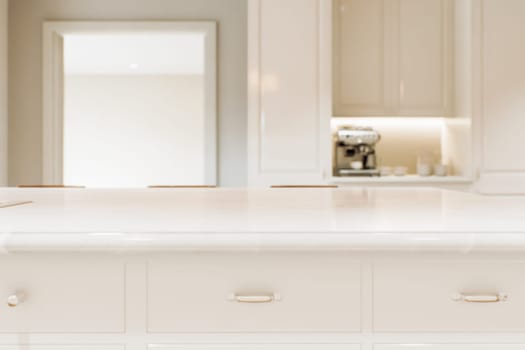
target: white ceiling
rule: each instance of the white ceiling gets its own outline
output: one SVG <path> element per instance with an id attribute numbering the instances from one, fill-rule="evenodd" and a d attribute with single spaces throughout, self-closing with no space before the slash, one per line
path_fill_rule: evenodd
<path id="1" fill-rule="evenodd" d="M 65 74 L 96 74 L 123 75 L 146 74 L 204 74 L 204 35 L 199 33 L 134 33 L 132 34 L 81 34 L 65 35 L 64 40 L 64 66 Z"/>

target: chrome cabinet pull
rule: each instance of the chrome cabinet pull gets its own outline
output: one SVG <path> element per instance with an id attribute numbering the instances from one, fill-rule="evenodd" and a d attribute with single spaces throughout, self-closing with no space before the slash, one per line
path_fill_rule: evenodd
<path id="1" fill-rule="evenodd" d="M 24 302 L 24 294 L 22 293 L 16 293 L 9 296 L 8 295 L 7 301 L 7 305 L 10 307 L 16 307 L 20 304 Z"/>
<path id="2" fill-rule="evenodd" d="M 508 300 L 508 294 L 504 293 L 490 294 L 468 294 L 458 293 L 451 298 L 457 302 L 480 303 L 493 303 L 504 302 Z"/>
<path id="3" fill-rule="evenodd" d="M 262 295 L 245 295 L 231 294 L 228 298 L 228 300 L 232 302 L 245 303 L 270 303 L 281 300 L 281 298 L 279 294 Z"/>

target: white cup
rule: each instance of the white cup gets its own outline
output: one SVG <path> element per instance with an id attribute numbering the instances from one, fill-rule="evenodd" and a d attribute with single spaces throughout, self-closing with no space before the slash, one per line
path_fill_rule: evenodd
<path id="1" fill-rule="evenodd" d="M 363 162 L 361 161 L 352 161 L 350 165 L 353 170 L 359 170 L 363 169 Z"/>
<path id="2" fill-rule="evenodd" d="M 408 168 L 404 166 L 398 166 L 394 168 L 394 175 L 397 176 L 405 176 L 407 174 Z"/>
<path id="3" fill-rule="evenodd" d="M 447 176 L 448 172 L 448 168 L 446 165 L 442 164 L 435 164 L 434 167 L 434 175 L 442 177 Z"/>
<path id="4" fill-rule="evenodd" d="M 392 168 L 389 166 L 384 166 L 380 167 L 380 175 L 383 176 L 388 176 L 392 175 Z"/>
<path id="5" fill-rule="evenodd" d="M 427 177 L 432 175 L 432 167 L 430 164 L 422 163 L 417 165 L 417 172 L 419 176 Z"/>

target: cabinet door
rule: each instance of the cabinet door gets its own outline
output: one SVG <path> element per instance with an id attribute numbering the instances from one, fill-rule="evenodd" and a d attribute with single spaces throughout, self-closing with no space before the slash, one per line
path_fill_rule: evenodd
<path id="1" fill-rule="evenodd" d="M 399 79 L 395 79 L 393 89 L 398 90 L 399 108 L 398 115 L 443 116 L 447 114 L 449 83 L 449 68 L 448 37 L 449 5 L 447 0 L 399 0 L 398 19 L 399 34 L 396 39 L 397 43 L 399 63 L 397 63 Z"/>
<path id="2" fill-rule="evenodd" d="M 477 94 L 477 100 L 480 107 L 479 112 L 482 116 L 480 123 L 482 133 L 478 147 L 481 154 L 481 177 L 478 186 L 481 191 L 487 193 L 502 193 L 525 194 L 525 157 L 521 154 L 524 148 L 523 133 L 525 126 L 525 100 L 524 96 L 525 86 L 525 47 L 522 42 L 525 31 L 525 4 L 524 0 L 486 0 L 481 3 L 479 24 L 479 28 L 475 35 L 480 40 L 479 47 L 475 49 L 475 57 L 480 56 L 479 82 L 480 90 Z"/>
<path id="3" fill-rule="evenodd" d="M 333 77 L 334 83 L 334 115 L 340 116 L 351 115 L 383 115 L 387 114 L 385 84 L 385 0 L 335 0 L 333 9 L 334 31 L 334 73 Z"/>
<path id="4" fill-rule="evenodd" d="M 449 26 L 451 7 L 450 0 L 334 0 L 334 44 L 333 109 L 336 116 L 412 115 L 417 116 L 443 116 L 448 114 L 451 87 L 450 24 Z"/>
<path id="5" fill-rule="evenodd" d="M 304 182 L 317 182 L 321 180 L 320 151 L 320 89 L 319 85 L 320 65 L 320 0 L 251 0 L 250 5 L 250 72 L 256 76 L 250 83 L 249 132 L 250 184 L 276 184 Z"/>

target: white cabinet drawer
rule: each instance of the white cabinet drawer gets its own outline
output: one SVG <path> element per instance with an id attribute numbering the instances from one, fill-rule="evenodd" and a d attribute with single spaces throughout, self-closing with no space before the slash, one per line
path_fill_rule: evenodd
<path id="1" fill-rule="evenodd" d="M 525 331 L 525 274 L 525 263 L 519 262 L 483 261 L 485 262 L 432 262 L 386 263 L 374 264 L 374 330 L 380 332 L 483 332 L 487 331 L 500 332 L 518 332 Z M 495 301 L 500 293 L 509 295 L 506 301 Z"/>
<path id="2" fill-rule="evenodd" d="M 360 263 L 342 254 L 277 253 L 273 254 L 228 253 L 227 254 L 180 254 L 172 257 L 164 256 L 150 260 L 148 268 L 148 332 L 327 332 L 358 332 L 360 328 L 360 274 Z M 277 299 L 269 302 L 250 303 L 250 297 Z"/>
<path id="3" fill-rule="evenodd" d="M 0 258 L 0 333 L 81 333 L 92 332 L 115 333 L 124 331 L 124 263 L 100 257 L 58 257 L 35 255 L 26 256 L 6 256 Z M 9 307 L 7 303 L 9 296 L 19 295 L 19 304 L 15 307 Z"/>
<path id="4" fill-rule="evenodd" d="M 182 345 L 152 345 L 148 347 L 148 350 L 360 350 L 360 345 L 350 344 L 298 344 L 300 345 L 292 344 L 271 344 L 267 345 L 259 344 L 241 344 L 199 345 L 193 345 L 186 344 Z"/>
<path id="5" fill-rule="evenodd" d="M 63 345 L 0 345 L 0 350 L 126 350 L 124 345 Z"/>
<path id="6" fill-rule="evenodd" d="M 375 345 L 373 350 L 521 350 L 525 349 L 525 344 L 486 344 L 482 345 L 460 344 L 403 344 L 401 345 Z"/>

